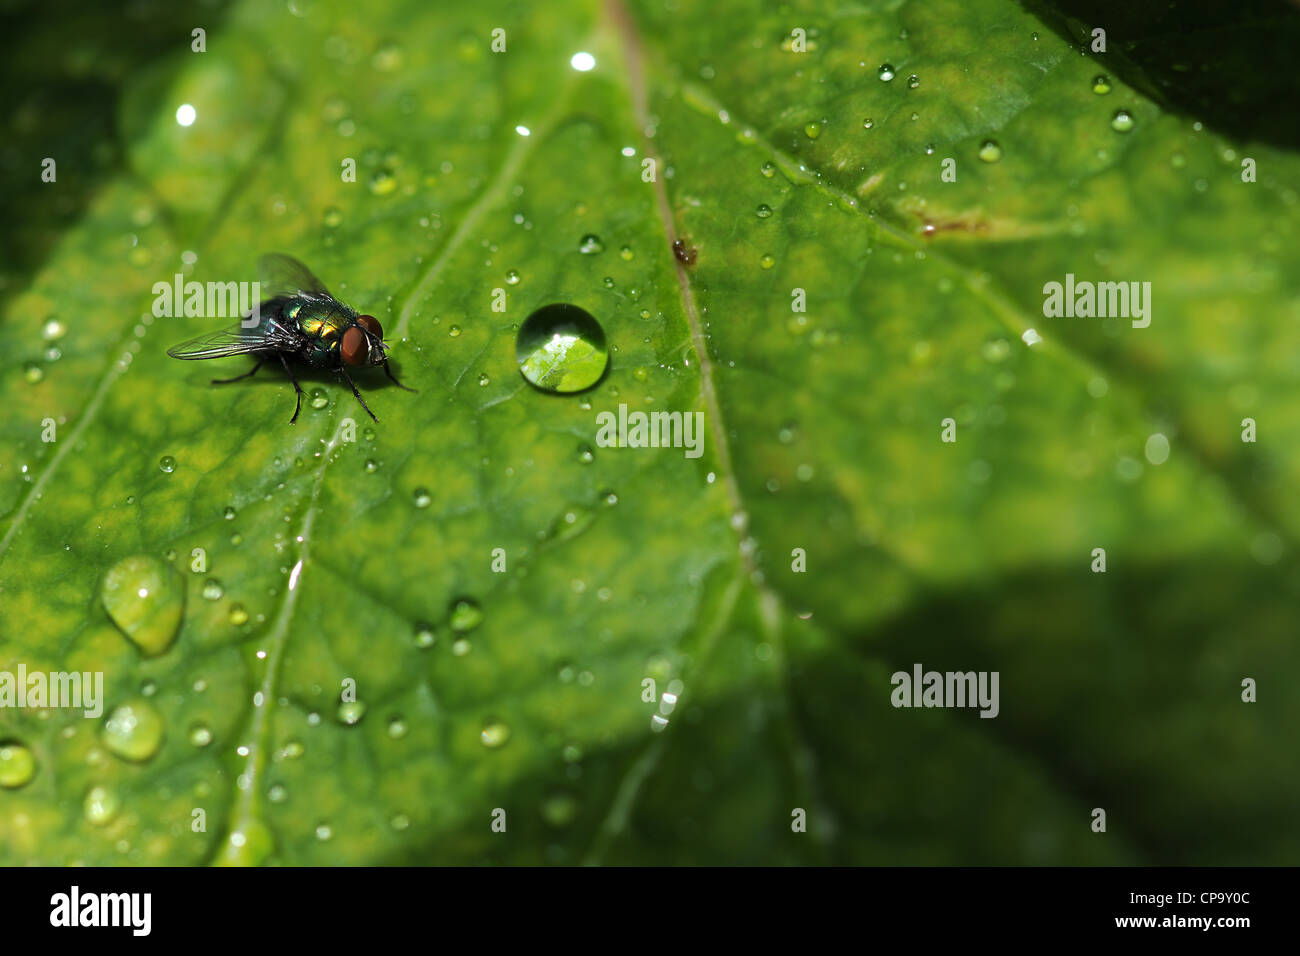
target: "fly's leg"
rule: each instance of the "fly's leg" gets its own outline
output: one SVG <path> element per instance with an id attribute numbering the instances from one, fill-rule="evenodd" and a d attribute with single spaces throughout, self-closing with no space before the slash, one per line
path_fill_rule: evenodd
<path id="1" fill-rule="evenodd" d="M 293 416 L 290 420 L 290 424 L 295 423 L 301 408 L 302 390 L 285 356 L 282 353 L 279 357 L 283 366 L 295 389 L 297 399 L 295 409 Z"/>
<path id="2" fill-rule="evenodd" d="M 259 359 L 252 369 L 247 372 L 240 375 L 225 379 L 215 379 L 211 380 L 211 384 L 225 384 L 237 381 L 249 377 L 253 376 L 266 360 L 264 359 Z"/>
<path id="3" fill-rule="evenodd" d="M 354 394 L 361 405 L 375 422 L 379 421 L 374 414 L 368 407 L 347 371 L 346 367 L 341 366 L 340 371 L 350 386 Z"/>
<path id="4" fill-rule="evenodd" d="M 419 391 L 404 385 L 399 381 L 391 371 L 388 360 L 384 358 L 382 365 L 387 376 L 397 385 L 405 390 L 413 392 Z"/>

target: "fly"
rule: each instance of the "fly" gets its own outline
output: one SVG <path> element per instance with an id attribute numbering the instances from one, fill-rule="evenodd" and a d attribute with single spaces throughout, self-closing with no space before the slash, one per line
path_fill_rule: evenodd
<path id="1" fill-rule="evenodd" d="M 168 349 L 168 355 L 181 360 L 198 360 L 247 355 L 256 359 L 256 364 L 246 373 L 226 379 L 213 379 L 212 384 L 226 384 L 250 377 L 265 363 L 279 360 L 295 389 L 297 402 L 290 424 L 295 423 L 301 407 L 302 391 L 293 370 L 294 365 L 333 370 L 347 381 L 358 401 L 374 421 L 379 420 L 366 405 L 348 369 L 381 365 L 388 377 L 403 390 L 417 391 L 402 384 L 390 370 L 381 324 L 372 316 L 359 313 L 333 297 L 321 282 L 299 261 L 284 254 L 267 254 L 258 259 L 263 294 L 256 324 L 248 327 L 241 325 L 199 336 Z"/>

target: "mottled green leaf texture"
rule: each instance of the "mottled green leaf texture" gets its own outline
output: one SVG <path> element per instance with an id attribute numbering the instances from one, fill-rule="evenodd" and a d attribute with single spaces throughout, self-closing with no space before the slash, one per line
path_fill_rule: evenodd
<path id="1" fill-rule="evenodd" d="M 1300 8 L 1284 2 L 1090 3 L 990 0 L 475 2 L 304 0 L 6 6 L 0 390 L 0 864 L 1278 864 L 1298 859 L 1300 571 L 1300 123 L 1294 65 Z M 381 322 L 400 390 L 377 367 L 352 371 L 375 422 L 332 371 L 302 369 L 303 411 L 278 364 L 225 386 L 250 360 L 175 361 L 166 349 L 235 320 L 156 314 L 155 283 L 252 281 L 264 251 L 300 258 L 338 298 Z M 553 303 L 582 309 L 604 334 L 530 326 L 528 316 Z M 672 427 L 640 448 L 636 421 L 652 412 Z"/>

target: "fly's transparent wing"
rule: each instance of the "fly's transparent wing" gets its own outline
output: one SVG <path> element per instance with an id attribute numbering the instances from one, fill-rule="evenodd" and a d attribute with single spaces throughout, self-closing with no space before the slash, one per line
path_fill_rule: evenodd
<path id="1" fill-rule="evenodd" d="M 287 255 L 276 253 L 262 255 L 258 260 L 261 297 L 263 301 L 279 296 L 295 296 L 301 294 L 331 296 L 324 284 L 301 262 Z"/>
<path id="2" fill-rule="evenodd" d="M 167 353 L 171 357 L 184 360 L 200 360 L 258 353 L 293 347 L 294 343 L 279 327 L 261 325 L 249 328 L 237 326 L 201 335 L 170 348 Z"/>

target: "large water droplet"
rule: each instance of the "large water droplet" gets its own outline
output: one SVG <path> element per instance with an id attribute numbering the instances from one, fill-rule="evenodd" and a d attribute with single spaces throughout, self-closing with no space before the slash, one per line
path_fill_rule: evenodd
<path id="1" fill-rule="evenodd" d="M 106 749 L 127 761 L 140 762 L 148 760 L 157 752 L 162 740 L 164 727 L 161 715 L 153 705 L 142 699 L 136 699 L 117 706 L 109 716 L 100 733 Z"/>
<path id="2" fill-rule="evenodd" d="M 0 742 L 0 786 L 9 789 L 17 788 L 25 785 L 34 777 L 36 768 L 35 759 L 30 749 L 24 745 L 15 741 Z"/>
<path id="3" fill-rule="evenodd" d="M 608 353 L 604 331 L 598 322 L 585 310 L 567 303 L 557 303 L 545 306 L 532 313 L 521 326 L 516 338 L 516 358 L 524 378 L 539 389 L 560 393 L 573 393 L 589 388 L 602 378 L 608 363 Z"/>
<path id="4" fill-rule="evenodd" d="M 101 601 L 114 624 L 147 656 L 155 656 L 167 650 L 178 633 L 184 610 L 184 586 L 174 569 L 156 558 L 139 555 L 122 559 L 107 572 L 101 586 Z"/>

